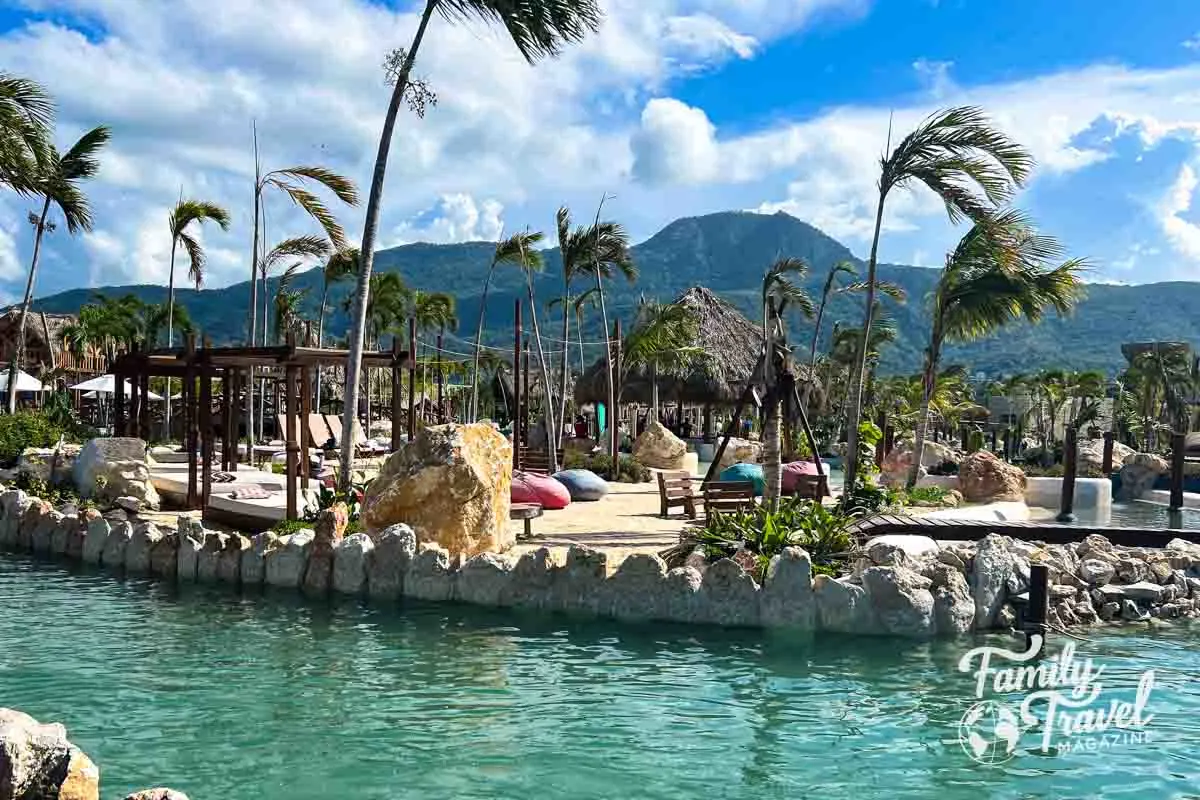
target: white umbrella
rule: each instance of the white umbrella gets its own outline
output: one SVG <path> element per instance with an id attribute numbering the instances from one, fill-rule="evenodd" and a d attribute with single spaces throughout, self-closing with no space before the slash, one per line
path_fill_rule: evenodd
<path id="1" fill-rule="evenodd" d="M 111 374 L 106 374 L 70 387 L 70 389 L 105 394 L 113 394 L 115 390 L 115 376 Z M 124 381 L 124 392 L 126 397 L 132 397 L 134 393 L 133 387 L 128 381 Z M 163 400 L 162 396 L 149 391 L 147 397 L 152 400 Z"/>
<path id="2" fill-rule="evenodd" d="M 45 390 L 43 384 L 35 378 L 22 370 L 18 370 L 17 387 L 17 392 L 40 392 Z M 7 392 L 8 382 L 9 377 L 7 367 L 0 374 L 0 392 Z"/>

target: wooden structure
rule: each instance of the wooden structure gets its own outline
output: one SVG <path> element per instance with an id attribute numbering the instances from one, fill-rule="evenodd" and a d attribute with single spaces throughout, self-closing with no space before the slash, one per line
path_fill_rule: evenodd
<path id="1" fill-rule="evenodd" d="M 754 483 L 749 481 L 711 481 L 703 484 L 703 499 L 706 517 L 710 517 L 715 512 L 734 512 L 753 509 L 756 505 Z"/>
<path id="2" fill-rule="evenodd" d="M 350 351 L 296 346 L 291 335 L 286 345 L 259 347 L 196 347 L 194 336 L 181 348 L 126 353 L 114 361 L 114 435 L 146 438 L 150 431 L 148 388 L 150 377 L 182 378 L 186 452 L 188 456 L 187 508 L 204 509 L 211 498 L 213 465 L 218 437 L 221 444 L 221 470 L 236 470 L 239 459 L 239 442 L 244 390 L 248 387 L 251 369 L 270 375 L 281 384 L 286 432 L 286 519 L 298 519 L 298 485 L 308 489 L 307 455 L 314 444 L 307 421 L 312 411 L 312 379 L 314 368 L 346 363 Z M 392 386 L 398 387 L 400 369 L 410 366 L 409 353 L 400 350 L 397 341 L 390 352 L 363 352 L 362 369 L 385 368 L 392 370 Z M 400 392 L 392 392 L 392 420 L 399 420 L 402 412 Z M 222 380 L 219 406 L 214 414 L 213 379 Z M 400 425 L 392 425 L 392 450 L 400 448 Z M 125 398 L 125 381 L 133 388 L 133 397 Z"/>
<path id="3" fill-rule="evenodd" d="M 78 356 L 62 343 L 63 330 L 79 319 L 73 315 L 30 311 L 26 323 L 24 360 L 21 368 L 34 375 L 53 369 L 65 370 L 75 376 L 100 374 L 106 371 L 107 363 L 102 351 L 93 345 L 88 346 L 82 356 Z M 0 362 L 10 363 L 17 351 L 20 308 L 14 307 L 0 315 Z"/>
<path id="4" fill-rule="evenodd" d="M 660 498 L 660 516 L 667 519 L 671 508 L 682 507 L 686 516 L 690 519 L 695 519 L 697 515 L 695 502 L 697 498 L 693 492 L 692 477 L 687 471 L 660 471 L 657 476 Z"/>
<path id="5" fill-rule="evenodd" d="M 512 503 L 510 506 L 510 520 L 523 520 L 523 531 L 522 538 L 527 539 L 532 538 L 532 520 L 543 515 L 543 505 L 536 503 Z"/>

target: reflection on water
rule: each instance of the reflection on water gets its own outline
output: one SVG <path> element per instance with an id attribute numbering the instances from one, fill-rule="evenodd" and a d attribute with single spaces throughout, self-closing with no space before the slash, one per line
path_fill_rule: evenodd
<path id="1" fill-rule="evenodd" d="M 793 798 L 815 796 L 874 798 L 1170 797 L 1194 791 L 1200 780 L 1194 719 L 1200 712 L 1200 657 L 1191 628 L 1093 634 L 1078 649 L 1101 660 L 1112 685 L 1134 684 L 1142 669 L 1158 668 L 1153 742 L 1106 753 L 1050 757 L 1023 752 L 1003 766 L 985 767 L 968 760 L 957 743 L 957 723 L 974 700 L 972 680 L 955 670 L 967 643 L 821 637 L 815 643 L 790 636 L 666 626 L 624 626 L 450 606 L 416 605 L 388 612 L 349 602 L 307 605 L 290 596 L 245 597 L 212 588 L 184 590 L 4 557 L 0 559 L 0 604 L 9 611 L 0 625 L 0 703 L 67 725 L 73 739 L 101 765 L 106 799 L 148 785 L 173 785 L 198 798 L 660 798 Z"/>

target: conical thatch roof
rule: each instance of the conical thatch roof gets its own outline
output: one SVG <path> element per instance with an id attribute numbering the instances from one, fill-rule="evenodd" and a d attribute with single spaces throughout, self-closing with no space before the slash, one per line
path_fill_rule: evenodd
<path id="1" fill-rule="evenodd" d="M 692 309 L 699 320 L 697 338 L 693 345 L 705 351 L 704 365 L 683 379 L 659 377 L 660 402 L 681 401 L 692 404 L 732 405 L 736 403 L 756 366 L 762 343 L 761 328 L 742 315 L 738 310 L 705 287 L 692 287 L 674 302 Z M 577 403 L 603 402 L 608 394 L 602 359 L 596 361 L 577 382 L 574 396 Z M 648 371 L 632 370 L 626 378 L 621 398 L 625 402 L 649 403 L 651 399 L 651 384 Z"/>

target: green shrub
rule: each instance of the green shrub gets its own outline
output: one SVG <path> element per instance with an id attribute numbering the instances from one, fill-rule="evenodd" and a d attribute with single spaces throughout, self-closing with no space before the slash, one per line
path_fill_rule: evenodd
<path id="1" fill-rule="evenodd" d="M 278 522 L 271 528 L 271 531 L 281 537 L 293 534 L 304 529 L 311 528 L 311 522 L 307 520 L 289 520 L 285 519 Z"/>
<path id="2" fill-rule="evenodd" d="M 45 448 L 55 446 L 65 430 L 54 423 L 43 413 L 31 411 L 20 411 L 11 415 L 0 415 L 0 464 L 11 466 L 15 464 L 23 451 L 28 447 Z"/>
<path id="3" fill-rule="evenodd" d="M 924 487 L 915 487 L 906 491 L 906 505 L 912 505 L 920 503 L 934 505 L 940 505 L 949 493 L 945 488 L 938 486 L 926 486 Z"/>
<path id="4" fill-rule="evenodd" d="M 58 507 L 69 504 L 82 508 L 89 507 L 90 503 L 81 500 L 73 485 L 67 484 L 52 487 L 40 478 L 26 473 L 22 473 L 17 476 L 14 486 L 29 495 L 45 500 L 53 506 Z"/>
<path id="5" fill-rule="evenodd" d="M 565 451 L 563 469 L 584 469 L 589 470 L 607 479 L 611 477 L 612 462 L 610 457 L 605 454 L 590 455 L 573 451 Z M 618 482 L 635 483 L 648 482 L 652 478 L 649 469 L 635 460 L 630 455 L 620 455 Z"/>

